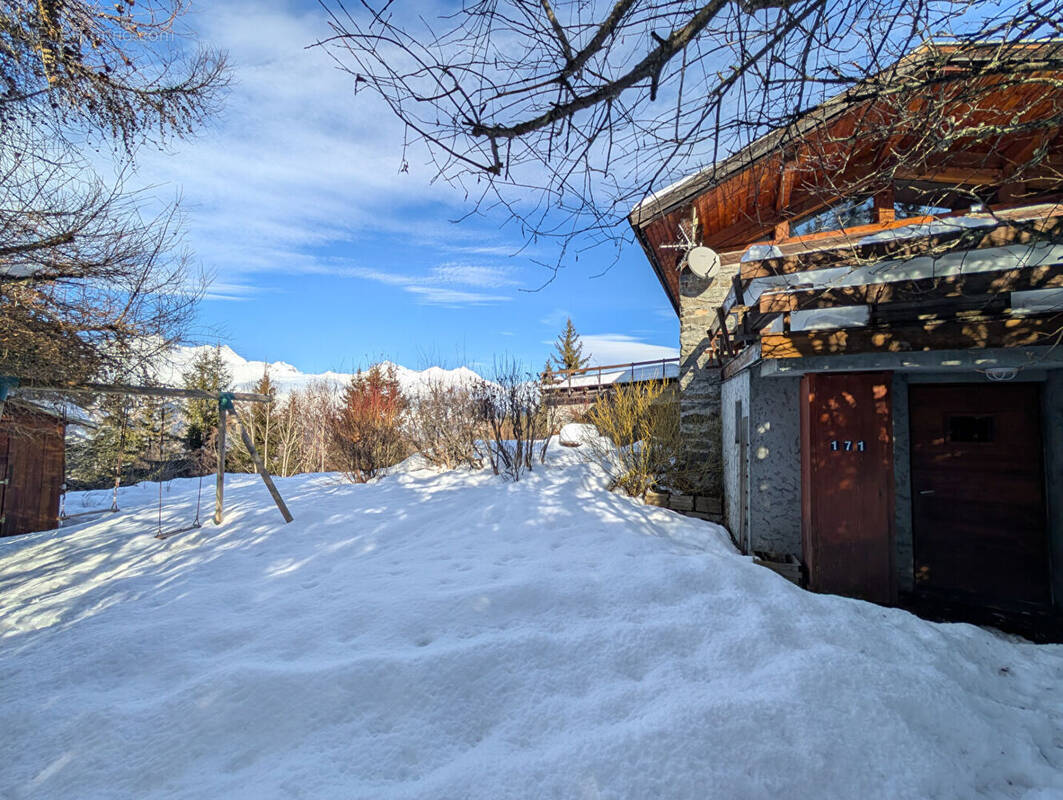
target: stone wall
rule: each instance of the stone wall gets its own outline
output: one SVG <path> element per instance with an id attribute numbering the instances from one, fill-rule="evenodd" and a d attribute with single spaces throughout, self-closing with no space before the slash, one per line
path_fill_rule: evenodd
<path id="1" fill-rule="evenodd" d="M 686 448 L 686 463 L 696 479 L 696 490 L 700 494 L 722 497 L 721 369 L 708 363 L 708 330 L 716 319 L 716 310 L 723 302 L 729 291 L 733 275 L 741 265 L 735 264 L 728 272 L 726 267 L 714 280 L 706 281 L 685 270 L 680 274 L 680 425 Z"/>

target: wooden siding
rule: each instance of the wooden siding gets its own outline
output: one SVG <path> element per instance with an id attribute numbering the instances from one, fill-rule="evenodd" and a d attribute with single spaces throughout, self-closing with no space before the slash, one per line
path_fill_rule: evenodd
<path id="1" fill-rule="evenodd" d="M 0 479 L 5 480 L 0 495 L 0 536 L 9 536 L 34 531 L 51 529 L 58 526 L 59 501 L 64 479 L 65 460 L 64 453 L 64 428 L 61 421 L 52 416 L 10 402 L 5 405 L 3 416 L 0 420 Z"/>

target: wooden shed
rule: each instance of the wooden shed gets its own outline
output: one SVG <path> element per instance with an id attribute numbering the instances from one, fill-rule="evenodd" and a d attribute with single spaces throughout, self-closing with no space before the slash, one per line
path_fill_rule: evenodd
<path id="1" fill-rule="evenodd" d="M 8 536 L 58 527 L 60 498 L 64 481 L 65 465 L 64 449 L 65 427 L 62 418 L 42 408 L 22 402 L 9 400 L 4 404 L 0 427 L 0 536 Z"/>

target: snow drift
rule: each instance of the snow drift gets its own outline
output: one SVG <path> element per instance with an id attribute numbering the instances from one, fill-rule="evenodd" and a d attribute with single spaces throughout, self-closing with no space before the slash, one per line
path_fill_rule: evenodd
<path id="1" fill-rule="evenodd" d="M 432 473 L 414 467 L 367 486 L 344 485 L 331 475 L 278 480 L 297 521 L 285 527 L 256 476 L 231 477 L 226 496 L 231 511 L 225 525 L 155 541 L 152 485 L 125 490 L 122 513 L 65 530 L 0 542 L 0 796 L 7 798 L 766 798 L 887 798 L 1058 797 L 1063 790 L 1063 648 L 1030 644 L 967 625 L 940 625 L 859 601 L 808 594 L 735 553 L 721 528 L 603 491 L 604 478 L 569 448 L 555 448 L 552 465 L 513 485 L 483 472 Z M 176 525 L 192 518 L 195 480 L 169 483 L 165 518 Z"/>

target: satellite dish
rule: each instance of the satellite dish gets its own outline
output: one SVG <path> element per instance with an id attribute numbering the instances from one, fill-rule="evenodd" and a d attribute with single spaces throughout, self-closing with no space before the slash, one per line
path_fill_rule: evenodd
<path id="1" fill-rule="evenodd" d="M 709 247 L 699 246 L 690 250 L 687 256 L 687 264 L 693 274 L 702 279 L 712 279 L 720 268 L 720 256 Z"/>

